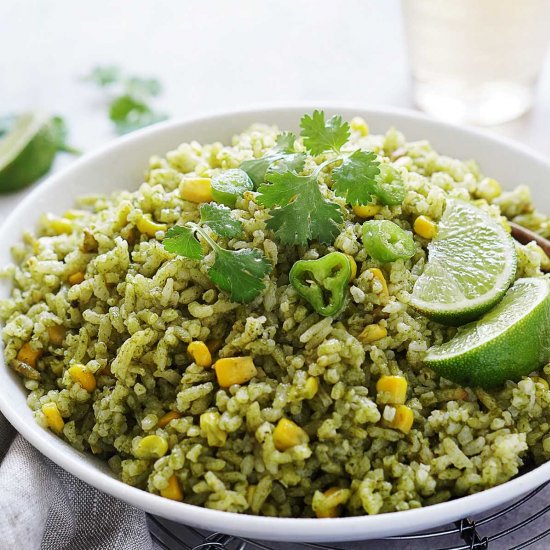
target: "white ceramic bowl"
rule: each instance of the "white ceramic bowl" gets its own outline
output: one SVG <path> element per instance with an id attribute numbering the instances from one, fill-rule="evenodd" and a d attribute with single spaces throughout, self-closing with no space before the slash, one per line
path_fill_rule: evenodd
<path id="1" fill-rule="evenodd" d="M 429 119 L 414 112 L 329 105 L 298 105 L 290 107 L 261 108 L 206 116 L 183 121 L 168 122 L 134 133 L 82 158 L 64 171 L 51 177 L 28 196 L 11 214 L 0 229 L 0 266 L 11 262 L 10 247 L 20 240 L 20 235 L 44 211 L 60 213 L 72 205 L 75 197 L 92 192 L 109 192 L 116 189 L 135 189 L 140 183 L 150 155 L 162 154 L 183 142 L 192 140 L 229 142 L 231 136 L 255 122 L 273 123 L 284 129 L 298 130 L 298 123 L 302 113 L 323 107 L 328 114 L 339 113 L 347 120 L 359 114 L 366 119 L 373 133 L 382 133 L 393 125 L 404 132 L 408 140 L 428 139 L 439 152 L 460 158 L 477 160 L 485 173 L 499 179 L 507 189 L 519 184 L 530 184 L 537 204 L 543 210 L 550 211 L 550 162 L 517 144 L 477 131 L 456 127 Z M 222 512 L 171 501 L 126 485 L 114 478 L 105 464 L 93 457 L 78 452 L 53 434 L 37 425 L 25 402 L 25 391 L 18 378 L 0 359 L 0 410 L 23 436 L 46 456 L 68 471 L 90 484 L 143 510 L 175 521 L 210 530 L 265 540 L 308 541 L 336 541 L 368 539 L 408 533 L 444 524 L 466 516 L 478 513 L 521 495 L 550 479 L 550 462 L 504 484 L 477 494 L 420 509 L 370 516 L 329 519 L 280 519 Z M 5 283 L 0 288 L 0 297 L 8 296 L 9 285 Z"/>

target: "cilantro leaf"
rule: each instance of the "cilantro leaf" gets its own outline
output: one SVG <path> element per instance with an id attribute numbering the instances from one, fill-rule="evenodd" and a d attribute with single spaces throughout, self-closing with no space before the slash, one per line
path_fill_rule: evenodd
<path id="1" fill-rule="evenodd" d="M 150 107 L 142 101 L 130 95 L 126 94 L 115 98 L 111 103 L 109 109 L 109 117 L 114 124 L 119 134 L 123 134 L 149 125 L 167 119 L 166 115 L 152 111 Z"/>
<path id="2" fill-rule="evenodd" d="M 227 292 L 232 300 L 237 302 L 246 303 L 256 298 L 265 287 L 263 277 L 271 272 L 272 266 L 259 249 L 228 250 L 223 248 L 199 225 L 190 222 L 185 226 L 173 226 L 166 234 L 163 245 L 166 250 L 195 260 L 202 260 L 204 256 L 201 244 L 195 236 L 195 232 L 199 233 L 213 250 L 215 255 L 214 264 L 207 269 L 210 280 L 222 290 Z M 226 230 L 226 226 L 222 224 L 222 230 Z M 201 209 L 201 218 L 203 213 L 204 205 Z M 226 210 L 223 206 L 220 210 Z M 215 215 L 219 217 L 219 212 Z"/>
<path id="3" fill-rule="evenodd" d="M 281 132 L 276 138 L 276 144 L 273 150 L 281 152 L 290 153 L 294 152 L 294 147 L 296 139 L 296 135 L 292 132 Z"/>
<path id="4" fill-rule="evenodd" d="M 201 244 L 196 238 L 192 229 L 188 227 L 180 226 L 176 225 L 168 230 L 163 241 L 164 248 L 169 252 L 184 256 L 191 259 L 199 260 L 203 259 L 204 255 Z"/>
<path id="5" fill-rule="evenodd" d="M 365 205 L 372 201 L 372 196 L 377 194 L 378 183 L 376 178 L 380 172 L 379 166 L 380 164 L 375 153 L 368 151 L 357 150 L 352 155 L 344 158 L 342 164 L 333 170 L 332 174 L 333 184 L 332 189 L 336 195 L 343 197 L 350 205 Z"/>
<path id="6" fill-rule="evenodd" d="M 257 201 L 260 204 L 267 207 L 284 206 L 288 204 L 300 194 L 309 185 L 311 179 L 317 185 L 316 179 L 311 176 L 300 176 L 292 172 L 289 171 L 281 173 L 275 172 L 269 174 L 269 184 L 260 186 L 258 190 L 259 194 Z"/>
<path id="7" fill-rule="evenodd" d="M 162 86 L 158 80 L 154 78 L 146 78 L 138 76 L 133 76 L 125 77 L 120 67 L 112 65 L 106 66 L 96 66 L 83 80 L 89 81 L 94 83 L 100 87 L 108 87 L 117 84 L 121 85 L 124 89 L 126 94 L 136 97 L 141 97 L 146 98 L 159 95 L 162 90 Z"/>
<path id="8" fill-rule="evenodd" d="M 117 66 L 112 65 L 110 66 L 98 66 L 94 68 L 88 76 L 83 79 L 89 81 L 96 83 L 99 87 L 105 87 L 115 83 L 121 80 L 121 69 Z"/>
<path id="9" fill-rule="evenodd" d="M 207 225 L 220 236 L 230 238 L 234 238 L 243 234 L 243 228 L 241 222 L 231 217 L 231 209 L 225 206 L 207 203 L 204 203 L 200 208 L 200 217 L 203 224 Z"/>
<path id="10" fill-rule="evenodd" d="M 307 176 L 300 176 L 290 171 L 281 173 L 271 172 L 266 175 L 270 185 L 262 185 L 259 189 L 258 202 L 267 207 L 279 207 L 270 211 L 271 218 L 267 222 L 266 226 L 274 232 L 282 243 L 288 245 L 305 245 L 309 240 L 316 239 L 324 243 L 331 243 L 340 232 L 339 225 L 342 221 L 342 214 L 338 205 L 327 200 L 321 194 L 317 180 L 317 172 Z"/>
<path id="11" fill-rule="evenodd" d="M 332 189 L 337 195 L 345 198 L 347 202 L 353 205 L 359 204 L 363 205 L 371 202 L 373 197 L 377 198 L 379 203 L 383 205 L 398 205 L 402 203 L 406 195 L 406 188 L 398 170 L 387 164 L 380 164 L 373 152 L 357 150 L 352 155 L 344 158 L 342 164 L 332 171 L 333 184 Z"/>
<path id="12" fill-rule="evenodd" d="M 271 265 L 258 249 L 243 249 L 236 251 L 217 248 L 215 262 L 208 272 L 210 279 L 222 290 L 228 292 L 232 301 L 246 303 L 256 298 L 265 287 L 262 278 L 271 271 Z"/>
<path id="13" fill-rule="evenodd" d="M 283 172 L 288 171 L 301 172 L 305 164 L 306 155 L 303 153 L 294 153 L 285 155 L 282 159 L 276 161 L 269 166 L 267 172 L 275 171 L 276 172 Z M 265 173 L 264 178 L 265 180 Z"/>
<path id="14" fill-rule="evenodd" d="M 55 142 L 58 151 L 61 151 L 76 155 L 82 154 L 81 151 L 73 147 L 68 144 L 68 129 L 66 124 L 63 118 L 58 116 L 53 116 L 50 122 L 51 134 Z"/>
<path id="15" fill-rule="evenodd" d="M 139 115 L 132 113 L 126 120 L 114 121 L 116 130 L 119 135 L 123 135 L 165 120 L 168 118 L 167 114 L 153 111 L 149 111 Z"/>
<path id="16" fill-rule="evenodd" d="M 324 112 L 315 110 L 311 116 L 306 114 L 301 118 L 300 125 L 302 129 L 301 134 L 305 146 L 310 151 L 312 155 L 318 155 L 328 150 L 339 152 L 341 148 L 348 140 L 350 136 L 350 128 L 348 123 L 342 120 L 341 116 L 333 116 L 326 122 Z"/>
<path id="17" fill-rule="evenodd" d="M 256 187 L 265 181 L 267 170 L 272 169 L 277 171 L 291 170 L 302 171 L 305 161 L 306 155 L 302 153 L 298 153 L 294 152 L 294 146 L 296 138 L 295 134 L 288 132 L 277 135 L 276 144 L 267 154 L 259 158 L 245 161 L 241 164 L 240 168 L 246 172 Z"/>
<path id="18" fill-rule="evenodd" d="M 282 156 L 273 153 L 272 155 L 268 155 L 255 159 L 246 160 L 241 164 L 240 168 L 248 174 L 254 185 L 255 188 L 265 180 L 265 175 L 270 165 Z"/>
<path id="19" fill-rule="evenodd" d="M 149 112 L 149 107 L 144 103 L 136 99 L 129 95 L 124 95 L 114 99 L 109 106 L 109 115 L 111 120 L 116 123 L 122 122 L 132 115 L 137 116 Z"/>
<path id="20" fill-rule="evenodd" d="M 137 76 L 125 76 L 118 66 L 100 66 L 93 69 L 91 73 L 84 80 L 92 82 L 102 88 L 110 89 L 109 117 L 114 124 L 117 133 L 124 134 L 166 119 L 166 115 L 150 108 L 149 101 L 160 93 L 162 89 L 160 82 L 156 79 Z"/>
<path id="21" fill-rule="evenodd" d="M 145 98 L 158 96 L 161 93 L 162 89 L 161 83 L 156 78 L 146 78 L 135 76 L 127 78 L 125 82 L 126 93 L 134 97 L 143 97 Z"/>

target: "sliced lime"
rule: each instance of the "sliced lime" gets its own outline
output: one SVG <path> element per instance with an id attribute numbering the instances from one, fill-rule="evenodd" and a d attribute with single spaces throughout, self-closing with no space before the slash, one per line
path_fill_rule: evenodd
<path id="1" fill-rule="evenodd" d="M 56 154 L 60 147 L 60 130 L 59 119 L 40 113 L 29 112 L 17 116 L 9 131 L 3 135 L 0 141 L 0 192 L 18 190 L 35 181 L 49 170 Z"/>
<path id="2" fill-rule="evenodd" d="M 550 284 L 547 278 L 523 278 L 516 281 L 497 305 L 480 319 L 459 328 L 457 334 L 449 341 L 441 345 L 430 348 L 425 358 L 425 364 L 446 378 L 465 385 L 480 386 L 487 388 L 497 386 L 508 380 L 517 380 L 542 366 L 550 360 Z"/>
<path id="3" fill-rule="evenodd" d="M 428 261 L 423 273 L 416 282 L 413 289 L 411 305 L 430 318 L 444 324 L 453 325 L 460 325 L 477 318 L 497 304 L 511 284 L 516 274 L 517 260 L 514 241 L 501 225 L 481 209 L 468 202 L 452 199 L 448 199 L 445 211 L 439 223 L 437 235 L 428 247 Z"/>

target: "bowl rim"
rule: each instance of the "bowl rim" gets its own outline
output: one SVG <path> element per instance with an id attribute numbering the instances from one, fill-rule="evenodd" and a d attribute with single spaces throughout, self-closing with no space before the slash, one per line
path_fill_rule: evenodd
<path id="1" fill-rule="evenodd" d="M 274 518 L 214 510 L 170 500 L 131 486 L 100 471 L 93 464 L 66 453 L 59 438 L 36 424 L 30 425 L 10 407 L 10 397 L 0 391 L 0 410 L 19 433 L 44 455 L 70 473 L 100 490 L 152 514 L 196 527 L 264 540 L 307 542 L 360 540 L 373 537 L 403 534 L 445 524 L 470 514 L 487 510 L 528 492 L 550 479 L 550 461 L 495 487 L 457 499 L 416 509 L 372 515 L 322 519 L 312 518 Z M 462 127 L 432 119 L 421 113 L 412 110 L 374 105 L 361 105 L 343 102 L 309 101 L 265 104 L 218 111 L 208 111 L 189 117 L 169 120 L 116 139 L 85 155 L 70 165 L 49 177 L 26 196 L 4 221 L 0 228 L 0 235 L 7 231 L 20 212 L 35 200 L 36 193 L 55 186 L 104 156 L 146 138 L 195 123 L 204 123 L 228 116 L 237 117 L 255 114 L 260 118 L 267 113 L 274 114 L 297 110 L 310 111 L 316 108 L 332 111 L 354 110 L 366 116 L 370 113 L 423 122 L 466 137 L 475 136 L 521 153 L 550 171 L 550 162 L 544 155 L 508 138 L 494 135 L 485 130 Z M 7 369 L 2 353 L 0 367 Z"/>

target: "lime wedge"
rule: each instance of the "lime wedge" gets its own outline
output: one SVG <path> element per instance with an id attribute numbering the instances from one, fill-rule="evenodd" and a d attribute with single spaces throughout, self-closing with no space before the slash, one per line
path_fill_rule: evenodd
<path id="1" fill-rule="evenodd" d="M 415 283 L 410 304 L 429 318 L 444 324 L 457 326 L 476 319 L 498 303 L 514 279 L 517 267 L 517 260 L 514 241 L 501 225 L 479 208 L 468 202 L 448 198 L 445 211 L 439 223 L 437 235 L 428 247 L 428 261 L 422 274 Z"/>
<path id="2" fill-rule="evenodd" d="M 56 154 L 60 147 L 59 126 L 56 119 L 44 114 L 29 112 L 18 116 L 9 130 L 0 140 L 0 192 L 18 190 L 35 181 L 49 170 Z"/>
<path id="3" fill-rule="evenodd" d="M 550 284 L 547 278 L 523 278 L 516 281 L 497 305 L 480 319 L 459 328 L 457 334 L 449 341 L 441 345 L 431 347 L 425 358 L 425 365 L 431 368 L 444 377 L 464 385 L 481 386 L 487 388 L 500 385 L 507 380 L 517 380 L 542 366 L 550 360 Z"/>

